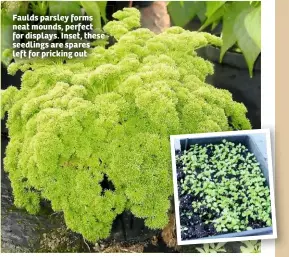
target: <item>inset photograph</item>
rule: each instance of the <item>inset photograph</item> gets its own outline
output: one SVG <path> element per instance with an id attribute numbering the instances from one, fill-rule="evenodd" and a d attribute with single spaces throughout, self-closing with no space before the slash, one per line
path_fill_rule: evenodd
<path id="1" fill-rule="evenodd" d="M 267 129 L 254 130 L 208 133 L 171 136 L 172 165 L 173 171 L 175 207 L 176 219 L 177 239 L 178 245 L 248 240 L 272 239 L 277 237 L 276 226 L 274 193 L 270 133 Z"/>

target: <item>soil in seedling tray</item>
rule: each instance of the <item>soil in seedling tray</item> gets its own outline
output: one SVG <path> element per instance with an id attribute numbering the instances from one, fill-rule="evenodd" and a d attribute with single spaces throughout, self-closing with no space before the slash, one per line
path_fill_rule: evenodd
<path id="1" fill-rule="evenodd" d="M 176 163 L 179 203 L 179 207 L 181 231 L 181 236 L 182 240 L 196 239 L 224 234 L 240 232 L 259 228 L 270 227 L 272 222 L 270 196 L 270 191 L 256 157 L 243 145 L 223 140 L 222 143 L 206 144 L 200 145 L 198 144 L 192 145 L 188 151 L 176 151 Z"/>

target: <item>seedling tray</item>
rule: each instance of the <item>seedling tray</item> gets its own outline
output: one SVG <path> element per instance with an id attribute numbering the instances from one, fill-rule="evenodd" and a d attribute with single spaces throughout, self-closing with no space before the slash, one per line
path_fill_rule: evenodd
<path id="1" fill-rule="evenodd" d="M 223 139 L 236 143 L 240 143 L 246 146 L 249 151 L 254 154 L 256 158 L 260 165 L 261 170 L 265 177 L 267 186 L 269 187 L 269 175 L 267 155 L 266 149 L 266 135 L 258 133 L 259 134 L 253 134 L 243 135 L 245 134 L 237 135 L 226 135 L 209 137 L 199 138 L 192 138 L 174 139 L 174 145 L 175 151 L 180 151 L 189 150 L 190 146 L 196 144 L 203 145 L 213 143 L 211 144 L 215 144 L 222 143 Z M 228 238 L 241 237 L 254 236 L 269 235 L 273 234 L 273 230 L 272 226 L 268 227 L 249 230 L 240 232 L 232 233 L 225 233 L 220 235 L 212 236 L 205 237 L 197 239 L 193 239 L 194 241 L 197 240 L 209 239 Z M 181 240 L 184 241 L 192 241 L 190 240 Z"/>

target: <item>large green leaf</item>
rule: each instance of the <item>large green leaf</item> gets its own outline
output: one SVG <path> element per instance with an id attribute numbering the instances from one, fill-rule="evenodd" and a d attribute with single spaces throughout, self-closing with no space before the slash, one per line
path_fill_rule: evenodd
<path id="1" fill-rule="evenodd" d="M 245 26 L 247 30 L 248 33 L 260 49 L 261 47 L 261 6 L 258 7 L 253 9 L 245 18 Z"/>
<path id="2" fill-rule="evenodd" d="M 224 55 L 227 51 L 229 49 L 236 43 L 237 39 L 237 38 L 234 31 L 234 27 L 237 16 L 238 17 L 241 12 L 250 7 L 250 2 L 236 1 L 228 5 L 225 11 L 223 19 L 223 23 L 222 34 L 223 44 L 221 48 L 220 59 L 221 63 L 224 56 Z"/>
<path id="3" fill-rule="evenodd" d="M 250 3 L 253 7 L 257 7 L 261 5 L 261 1 L 250 1 Z"/>
<path id="4" fill-rule="evenodd" d="M 214 12 L 211 16 L 206 19 L 206 20 L 199 30 L 199 31 L 203 30 L 210 25 L 216 22 L 222 18 L 224 14 L 226 9 L 225 6 L 226 5 L 222 5 L 221 7 Z"/>
<path id="5" fill-rule="evenodd" d="M 248 33 L 244 23 L 245 18 L 250 11 L 250 7 L 240 13 L 236 19 L 234 26 L 234 31 L 236 35 L 237 39 L 238 46 L 239 46 L 246 60 L 248 66 L 250 77 L 254 76 L 253 75 L 253 67 L 255 62 L 261 51 L 261 50 Z"/>
<path id="6" fill-rule="evenodd" d="M 64 1 L 66 2 L 60 1 L 49 1 L 49 11 L 51 15 L 58 15 L 56 14 L 65 15 L 69 15 L 73 14 L 77 15 L 81 15 L 81 11 L 79 3 L 76 1 Z"/>
<path id="7" fill-rule="evenodd" d="M 206 14 L 207 18 L 211 17 L 218 9 L 226 3 L 226 1 L 207 1 L 206 4 Z"/>
<path id="8" fill-rule="evenodd" d="M 101 1 L 97 2 L 98 4 L 101 16 L 104 21 L 107 22 L 106 11 L 107 1 Z"/>
<path id="9" fill-rule="evenodd" d="M 199 18 L 202 23 L 206 20 L 206 14 L 205 16 L 206 9 L 206 5 L 204 1 L 198 1 L 196 5 L 197 13 L 198 18 Z"/>
<path id="10" fill-rule="evenodd" d="M 212 23 L 211 27 L 211 31 L 212 31 L 219 25 L 221 18 L 217 20 Z"/>
<path id="11" fill-rule="evenodd" d="M 175 25 L 183 27 L 184 26 L 190 21 L 194 18 L 199 10 L 199 6 L 193 1 L 183 1 L 182 3 L 178 1 L 171 1 L 167 6 L 169 14 L 170 14 L 172 20 Z"/>
<path id="12" fill-rule="evenodd" d="M 85 10 L 85 12 L 89 15 L 93 17 L 93 19 L 92 23 L 94 27 L 94 30 L 101 29 L 101 16 L 100 9 L 97 2 L 95 1 L 81 1 L 81 4 Z"/>

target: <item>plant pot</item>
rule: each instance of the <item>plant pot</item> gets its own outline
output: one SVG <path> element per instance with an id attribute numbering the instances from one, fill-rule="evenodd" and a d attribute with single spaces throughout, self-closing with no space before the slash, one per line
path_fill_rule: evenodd
<path id="1" fill-rule="evenodd" d="M 183 27 L 184 29 L 192 31 L 199 31 L 203 23 L 202 22 L 196 15 L 192 20 Z M 213 31 L 210 26 L 209 26 L 202 30 L 202 32 L 206 32 L 215 34 L 219 34 L 220 36 L 222 29 L 222 25 L 220 22 L 215 29 L 214 27 Z"/>
<path id="2" fill-rule="evenodd" d="M 152 230 L 145 226 L 144 221 L 143 219 L 135 217 L 131 212 L 125 211 L 127 212 L 122 213 L 121 218 L 121 219 L 123 226 L 125 241 L 130 242 L 143 242 L 147 240 L 160 233 L 160 230 Z"/>
<path id="3" fill-rule="evenodd" d="M 206 135 L 198 134 L 193 137 L 186 136 L 186 135 L 174 138 L 174 140 L 171 139 L 174 176 L 174 182 L 175 202 L 178 203 L 175 207 L 176 213 L 176 219 L 178 239 L 178 244 L 182 245 L 202 241 L 203 244 L 207 240 L 212 240 L 222 238 L 231 238 L 237 241 L 246 240 L 246 237 L 260 237 L 264 236 L 267 238 L 274 238 L 273 226 L 233 233 L 221 234 L 214 236 L 210 236 L 197 239 L 185 240 L 181 240 L 180 228 L 179 197 L 178 193 L 177 176 L 175 158 L 177 152 L 189 150 L 190 146 L 196 144 L 203 145 L 212 143 L 213 144 L 222 143 L 223 139 L 236 143 L 240 143 L 246 146 L 249 151 L 254 154 L 260 165 L 261 170 L 266 180 L 266 184 L 270 189 L 270 193 L 272 222 L 274 225 L 274 207 L 272 201 L 273 196 L 272 193 L 272 173 L 268 173 L 272 168 L 271 158 L 267 158 L 271 156 L 269 138 L 269 131 L 265 132 L 261 130 L 256 131 L 245 131 L 223 132 L 213 135 L 210 133 L 206 133 Z M 262 238 L 254 238 L 258 240 Z"/>
<path id="4" fill-rule="evenodd" d="M 244 103 L 248 111 L 247 116 L 251 123 L 253 129 L 257 129 L 261 128 L 261 54 L 257 59 L 254 66 L 253 77 L 250 79 L 248 68 L 244 56 L 240 53 L 227 51 L 223 59 L 222 63 L 219 63 L 220 52 L 220 48 L 209 46 L 208 47 L 199 49 L 198 54 L 214 64 L 214 74 L 207 77 L 206 82 L 213 85 L 217 88 L 229 90 L 232 94 L 235 101 Z"/>

